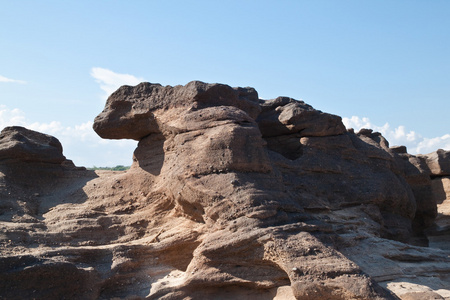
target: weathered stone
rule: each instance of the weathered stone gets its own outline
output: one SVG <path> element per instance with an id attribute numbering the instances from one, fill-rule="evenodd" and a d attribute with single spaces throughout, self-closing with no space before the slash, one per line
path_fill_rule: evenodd
<path id="1" fill-rule="evenodd" d="M 395 153 L 401 153 L 405 154 L 407 153 L 407 149 L 406 146 L 393 146 L 389 148 L 391 149 L 390 150 Z"/>
<path id="2" fill-rule="evenodd" d="M 302 101 L 298 101 L 294 99 L 285 97 L 280 97 L 274 100 L 265 101 L 261 102 L 262 111 L 257 120 L 259 126 L 262 134 L 265 137 L 281 136 L 283 135 L 299 133 L 301 137 L 314 136 L 327 136 L 343 134 L 346 130 L 340 117 L 322 112 L 313 108 Z"/>
<path id="3" fill-rule="evenodd" d="M 402 297 L 413 290 L 400 290 L 393 282 L 413 281 L 425 286 L 430 278 L 434 280 L 425 296 L 448 293 L 450 258 L 444 239 L 437 241 L 436 236 L 446 231 L 447 183 L 447 179 L 437 166 L 429 166 L 429 156 L 412 156 L 402 148 L 390 148 L 387 140 L 379 133 L 364 129 L 357 133 L 344 127 L 340 117 L 324 113 L 301 101 L 283 97 L 267 101 L 259 100 L 255 90 L 193 81 L 184 86 L 164 86 L 144 82 L 134 87 L 123 86 L 110 96 L 102 113 L 95 119 L 94 128 L 100 136 L 107 138 L 129 138 L 139 140 L 131 169 L 125 172 L 106 171 L 67 173 L 72 165 L 69 161 L 59 162 L 61 176 L 49 175 L 36 186 L 38 173 L 30 173 L 28 182 L 17 176 L 7 176 L 0 170 L 0 236 L 0 277 L 6 281 L 0 287 L 0 298 L 21 298 L 126 299 L 397 299 L 389 290 Z M 44 272 L 52 272 L 58 287 L 48 292 Z M 445 170 L 447 154 L 438 154 L 439 168 Z M 424 247 L 428 242 L 441 248 Z"/>
<path id="4" fill-rule="evenodd" d="M 446 151 L 442 149 L 440 149 L 436 151 L 426 155 L 425 157 L 426 159 L 426 163 L 428 166 L 430 170 L 432 176 L 450 176 L 450 151 Z"/>
<path id="5" fill-rule="evenodd" d="M 95 118 L 94 129 L 101 137 L 112 139 L 133 139 L 138 140 L 150 134 L 165 131 L 159 126 L 167 126 L 168 121 L 176 118 L 178 113 L 185 110 L 216 106 L 232 106 L 241 109 L 255 119 L 260 110 L 256 91 L 251 88 L 232 88 L 227 85 L 219 84 L 208 84 L 197 81 L 193 81 L 184 86 L 162 86 L 158 84 L 142 83 L 135 87 L 123 86 L 110 96 L 102 113 Z"/>
<path id="6" fill-rule="evenodd" d="M 3 164 L 11 162 L 34 162 L 43 163 L 60 164 L 66 160 L 62 152 L 62 145 L 57 139 L 51 136 L 27 129 L 23 127 L 14 126 L 4 128 L 0 134 L 0 164 Z"/>

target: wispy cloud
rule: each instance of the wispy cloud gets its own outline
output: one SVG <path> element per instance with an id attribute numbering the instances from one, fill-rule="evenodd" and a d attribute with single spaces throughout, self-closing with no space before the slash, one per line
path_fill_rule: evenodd
<path id="1" fill-rule="evenodd" d="M 25 84 L 26 84 L 26 81 L 19 80 L 13 79 L 8 78 L 1 75 L 0 76 L 0 82 L 14 83 Z"/>
<path id="2" fill-rule="evenodd" d="M 390 145 L 406 145 L 409 153 L 416 154 L 425 154 L 441 149 L 450 150 L 450 134 L 446 134 L 440 137 L 424 137 L 420 134 L 414 131 L 408 130 L 402 125 L 392 129 L 388 122 L 381 126 L 371 123 L 369 118 L 353 116 L 351 118 L 343 117 L 343 123 L 348 128 L 354 128 L 356 132 L 363 128 L 368 128 L 379 132 L 389 141 Z"/>
<path id="3" fill-rule="evenodd" d="M 90 120 L 74 126 L 67 126 L 58 121 L 54 121 L 42 123 L 29 120 L 23 111 L 15 108 L 11 109 L 4 105 L 0 105 L 0 130 L 7 126 L 22 126 L 32 130 L 52 135 L 59 139 L 64 148 L 64 154 L 68 159 L 72 159 L 77 165 L 89 166 L 114 166 L 119 164 L 126 165 L 130 165 L 132 161 L 132 155 L 133 151 L 136 147 L 136 142 L 129 140 L 106 140 L 101 138 L 93 131 L 92 127 L 93 123 Z M 90 75 L 100 84 L 100 88 L 106 93 L 101 97 L 103 101 L 112 93 L 122 85 L 136 85 L 145 80 L 128 74 L 120 74 L 104 68 L 92 68 Z M 15 80 L 0 76 L 0 82 L 7 82 L 26 83 L 19 80 Z"/>
<path id="4" fill-rule="evenodd" d="M 106 98 L 121 86 L 124 85 L 136 85 L 146 80 L 142 78 L 136 77 L 132 75 L 128 74 L 124 74 L 116 73 L 108 69 L 97 67 L 91 68 L 91 76 L 96 79 L 96 81 L 100 84 L 100 88 L 105 92 L 104 98 Z"/>
<path id="5" fill-rule="evenodd" d="M 136 147 L 136 141 L 122 140 L 117 141 L 111 140 L 105 140 L 99 137 L 92 129 L 93 122 L 89 121 L 73 126 L 64 126 L 60 121 L 52 121 L 47 123 L 33 122 L 27 119 L 25 113 L 18 109 L 10 109 L 4 105 L 0 105 L 0 130 L 8 126 L 22 126 L 32 130 L 52 135 L 59 139 L 64 148 L 64 155 L 69 159 L 73 160 L 75 164 L 90 167 L 95 165 L 100 166 L 130 165 L 132 161 L 132 155 L 133 151 Z"/>
<path id="6" fill-rule="evenodd" d="M 439 149 L 450 150 L 450 134 L 446 134 L 440 137 L 430 138 L 424 138 L 417 144 L 416 151 L 419 153 L 428 153 L 435 150 Z M 432 149 L 434 150 L 429 150 Z"/>

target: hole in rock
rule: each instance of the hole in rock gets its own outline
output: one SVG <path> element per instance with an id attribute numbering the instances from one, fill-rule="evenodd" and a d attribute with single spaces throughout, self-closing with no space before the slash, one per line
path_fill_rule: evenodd
<path id="1" fill-rule="evenodd" d="M 267 146 L 269 150 L 276 152 L 282 155 L 286 158 L 291 160 L 295 160 L 302 156 L 303 152 L 302 145 L 300 142 L 300 137 L 296 134 L 291 135 L 286 135 L 271 137 L 266 137 L 264 138 L 267 143 Z"/>

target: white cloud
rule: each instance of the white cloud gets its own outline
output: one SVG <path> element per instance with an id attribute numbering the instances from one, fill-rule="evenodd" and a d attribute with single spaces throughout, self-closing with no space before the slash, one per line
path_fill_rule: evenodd
<path id="1" fill-rule="evenodd" d="M 8 78 L 0 75 L 0 82 L 16 83 L 25 84 L 26 82 L 21 80 L 17 80 Z"/>
<path id="2" fill-rule="evenodd" d="M 356 132 L 363 128 L 372 129 L 379 132 L 388 140 L 390 145 L 406 145 L 410 154 L 425 154 L 441 149 L 450 150 L 450 134 L 446 134 L 440 137 L 429 138 L 425 137 L 414 131 L 408 131 L 402 124 L 396 128 L 391 128 L 388 122 L 381 127 L 371 123 L 369 119 L 365 117 L 361 118 L 357 116 L 353 116 L 350 118 L 344 117 L 342 118 L 344 125 L 348 128 L 354 128 Z"/>
<path id="3" fill-rule="evenodd" d="M 100 84 L 100 88 L 105 92 L 104 98 L 106 98 L 115 91 L 122 85 L 131 85 L 133 86 L 145 81 L 143 78 L 136 77 L 132 75 L 128 74 L 124 74 L 116 73 L 110 70 L 98 67 L 91 68 L 91 76 L 96 79 L 96 81 Z"/>
<path id="4" fill-rule="evenodd" d="M 73 160 L 76 165 L 89 167 L 96 166 L 105 166 L 128 165 L 132 164 L 132 154 L 138 142 L 129 140 L 104 140 L 97 135 L 92 128 L 93 122 L 89 121 L 73 126 L 64 126 L 61 122 L 53 121 L 48 123 L 32 122 L 28 120 L 23 112 L 18 109 L 10 109 L 4 105 L 0 105 L 0 130 L 8 126 L 22 126 L 32 130 L 52 135 L 59 139 L 64 149 L 64 155 L 69 159 Z"/>
<path id="5" fill-rule="evenodd" d="M 417 144 L 416 151 L 419 153 L 429 153 L 438 149 L 450 150 L 450 134 L 446 134 L 440 137 L 430 138 L 425 138 Z M 434 150 L 429 150 L 432 149 Z"/>
<path id="6" fill-rule="evenodd" d="M 0 128 L 3 128 L 7 126 L 17 125 L 18 126 L 23 126 L 26 122 L 24 113 L 18 109 L 11 109 L 13 110 L 8 109 L 5 105 L 0 105 Z"/>
<path id="7" fill-rule="evenodd" d="M 59 139 L 64 149 L 64 155 L 69 159 L 73 160 L 76 165 L 91 167 L 92 166 L 105 166 L 128 165 L 132 164 L 132 154 L 138 142 L 129 140 L 106 140 L 99 137 L 92 128 L 93 122 L 89 121 L 73 126 L 67 126 L 58 121 L 53 121 L 44 123 L 31 121 L 26 118 L 25 113 L 18 109 L 10 109 L 4 105 L 0 105 L 0 129 L 9 126 L 22 126 L 32 130 L 52 135 Z M 103 101 L 122 85 L 136 85 L 146 80 L 127 74 L 119 74 L 107 69 L 97 67 L 91 69 L 91 76 L 100 84 L 100 88 L 106 93 L 101 100 Z M 26 83 L 22 81 L 9 79 L 0 75 L 0 82 L 7 82 Z"/>

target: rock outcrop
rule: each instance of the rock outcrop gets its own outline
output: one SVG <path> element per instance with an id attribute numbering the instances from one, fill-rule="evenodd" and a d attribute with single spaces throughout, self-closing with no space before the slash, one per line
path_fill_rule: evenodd
<path id="1" fill-rule="evenodd" d="M 424 156 L 409 155 L 404 147 L 390 147 L 382 135 L 366 128 L 357 133 L 343 125 L 340 117 L 319 111 L 304 102 L 285 97 L 267 101 L 260 100 L 254 88 L 232 88 L 226 85 L 193 81 L 184 86 L 164 86 L 148 83 L 122 87 L 110 96 L 102 113 L 95 119 L 94 129 L 102 138 L 139 140 L 131 168 L 126 172 L 89 171 L 64 165 L 60 144 L 48 136 L 36 138 L 36 148 L 23 147 L 21 158 L 37 157 L 38 150 L 53 147 L 59 150 L 41 156 L 40 160 L 61 167 L 60 173 L 49 173 L 50 178 L 37 187 L 5 175 L 1 178 L 6 184 L 0 185 L 2 212 L 0 216 L 2 252 L 0 260 L 0 297 L 11 299 L 38 298 L 105 299 L 360 299 L 412 299 L 416 297 L 449 297 L 450 259 L 442 237 L 437 243 L 436 236 L 447 237 L 449 154 L 443 150 Z M 21 136 L 9 134 L 9 128 L 0 137 L 12 136 L 0 145 L 0 167 L 20 164 L 13 145 L 22 142 Z M 32 203 L 35 210 L 19 211 L 27 203 Z M 24 136 L 37 134 L 21 129 Z M 8 207 L 4 206 L 8 201 L 16 205 Z M 428 290 L 416 286 L 429 286 Z"/>
<path id="2" fill-rule="evenodd" d="M 54 137 L 30 130 L 17 126 L 12 127 L 6 127 L 0 134 L 0 160 L 4 166 L 4 164 L 14 162 L 29 162 L 53 164 L 60 164 L 66 159 L 62 153 L 62 144 Z"/>
<path id="3" fill-rule="evenodd" d="M 80 167 L 76 167 L 71 160 L 67 160 L 62 151 L 62 144 L 54 137 L 17 126 L 3 128 L 0 134 L 0 216 L 1 220 L 16 221 L 22 221 L 28 223 L 38 221 L 39 199 L 40 195 L 47 193 L 53 193 L 53 188 L 67 180 L 70 185 L 73 178 L 78 176 L 86 168 Z M 4 228 L 6 236 L 8 230 Z"/>

